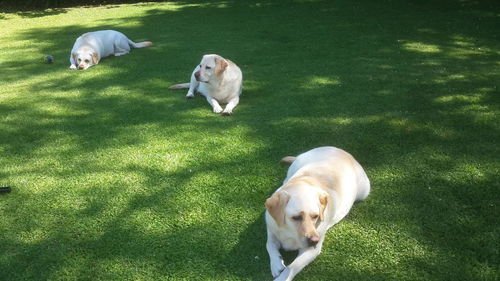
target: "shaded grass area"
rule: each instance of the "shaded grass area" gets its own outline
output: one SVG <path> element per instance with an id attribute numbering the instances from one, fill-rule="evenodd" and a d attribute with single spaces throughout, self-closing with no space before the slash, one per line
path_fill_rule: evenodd
<path id="1" fill-rule="evenodd" d="M 206 2 L 181 1 L 69 9 L 60 13 L 2 14 L 0 69 L 0 184 L 14 187 L 11 194 L 0 196 L 0 264 L 1 280 L 271 280 L 265 246 L 264 201 L 282 182 L 287 168 L 276 164 L 281 157 L 300 153 L 317 146 L 333 145 L 351 152 L 365 168 L 372 182 L 373 192 L 366 202 L 356 205 L 349 217 L 330 231 L 321 256 L 297 276 L 297 280 L 497 280 L 499 275 L 499 132 L 500 40 L 498 33 L 500 8 L 493 2 L 455 1 L 426 2 L 398 1 L 301 1 L 267 2 L 212 1 Z M 170 84 L 188 81 L 190 73 L 204 53 L 217 53 L 236 62 L 244 73 L 244 89 L 240 104 L 231 118 L 214 115 L 204 99 L 184 100 L 184 92 L 166 90 Z M 106 59 L 87 71 L 69 71 L 69 52 L 76 37 L 86 31 L 115 28 L 136 41 L 151 40 L 156 46 L 134 50 L 126 56 Z M 42 63 L 45 55 L 53 55 L 56 63 L 49 65 Z"/>

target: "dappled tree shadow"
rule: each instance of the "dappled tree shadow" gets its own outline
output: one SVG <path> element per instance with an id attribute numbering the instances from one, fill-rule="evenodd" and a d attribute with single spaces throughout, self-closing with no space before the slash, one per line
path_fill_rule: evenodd
<path id="1" fill-rule="evenodd" d="M 281 182 L 285 169 L 275 164 L 282 156 L 296 154 L 317 146 L 333 145 L 346 149 L 356 157 L 372 177 L 373 192 L 369 200 L 353 208 L 354 222 L 377 236 L 377 230 L 395 229 L 433 251 L 438 258 L 431 260 L 417 257 L 399 262 L 423 275 L 414 279 L 469 280 L 480 279 L 482 272 L 459 265 L 468 263 L 486 267 L 498 260 L 498 253 L 493 250 L 498 242 L 498 222 L 489 214 L 498 213 L 498 171 L 490 170 L 498 160 L 499 53 L 500 45 L 498 35 L 490 33 L 498 24 L 497 6 L 473 1 L 447 1 L 439 5 L 416 2 L 394 3 L 307 1 L 261 3 L 232 1 L 195 2 L 185 1 L 174 10 L 151 9 L 144 15 L 132 18 L 116 18 L 91 29 L 118 29 L 134 41 L 151 40 L 156 46 L 135 50 L 123 57 L 105 59 L 90 71 L 97 73 L 104 69 L 115 69 L 98 78 L 87 73 L 67 70 L 69 53 L 74 40 L 89 28 L 76 24 L 54 29 L 34 28 L 12 36 L 11 40 L 35 39 L 46 44 L 30 47 L 43 54 L 52 54 L 56 59 L 55 65 L 42 65 L 25 58 L 0 62 L 2 81 L 16 83 L 50 73 L 50 81 L 29 82 L 23 91 L 40 94 L 19 106 L 0 104 L 5 131 L 0 136 L 2 155 L 33 162 L 36 156 L 50 154 L 63 163 L 75 166 L 54 168 L 55 163 L 41 163 L 36 170 L 17 170 L 16 174 L 38 174 L 63 179 L 78 169 L 102 174 L 117 173 L 116 185 L 91 183 L 82 195 L 57 185 L 32 195 L 24 190 L 10 206 L 34 214 L 19 222 L 27 232 L 36 231 L 38 206 L 30 207 L 32 200 L 51 203 L 59 197 L 75 198 L 67 209 L 50 210 L 54 230 L 33 243 L 7 238 L 0 248 L 9 254 L 0 260 L 0 272 L 12 267 L 21 269 L 7 279 L 49 279 L 59 271 L 72 270 L 89 277 L 104 263 L 114 259 L 127 263 L 137 262 L 143 271 L 156 271 L 166 278 L 182 275 L 189 279 L 224 279 L 261 280 L 270 279 L 263 217 L 248 215 L 263 208 L 263 202 Z M 204 99 L 184 100 L 184 92 L 166 90 L 171 83 L 186 82 L 193 67 L 204 53 L 218 53 L 235 61 L 243 70 L 245 83 L 244 93 L 235 115 L 228 118 L 212 115 Z M 140 164 L 101 167 L 82 157 L 145 144 L 142 129 L 168 142 L 175 137 L 195 146 L 211 148 L 172 171 L 151 169 Z M 350 261 L 349 256 L 370 257 L 366 237 L 353 241 L 332 229 L 329 234 L 323 255 L 300 276 L 301 280 L 315 280 L 307 272 L 321 271 L 336 280 L 384 280 L 400 278 L 395 270 L 376 264 L 363 271 Z M 238 126 L 248 128 L 241 136 L 262 144 L 230 158 L 216 157 L 226 151 L 214 137 Z M 188 216 L 192 212 L 203 213 L 203 204 L 221 206 L 221 221 L 198 221 Z M 215 176 L 222 187 L 210 186 L 211 194 L 196 194 L 197 176 Z M 66 150 L 43 150 L 63 136 L 71 137 L 74 145 Z M 69 223 L 66 217 L 79 218 L 82 224 L 95 224 L 95 234 L 79 233 L 79 226 Z M 359 243 L 365 254 L 343 252 L 345 241 Z M 477 177 L 451 178 L 463 169 L 478 169 Z M 259 183 L 245 181 L 247 174 L 261 173 L 269 179 Z M 135 217 L 151 215 L 151 226 L 134 225 Z M 141 188 L 127 184 L 127 174 L 142 178 Z M 241 186 L 227 188 L 225 178 L 241 177 Z M 240 220 L 241 229 L 225 229 L 224 220 Z M 52 111 L 38 106 L 49 100 L 64 111 Z M 173 221 L 168 229 L 157 229 L 154 220 Z M 200 131 L 201 138 L 193 140 L 184 132 Z M 108 273 L 108 277 L 128 279 L 126 273 Z M 207 36 L 204 32 L 207 25 L 221 33 Z M 7 118 L 20 114 L 29 117 L 30 122 Z M 197 118 L 200 111 L 207 111 L 206 118 Z M 199 272 L 210 272 L 212 276 L 198 276 Z M 238 167 L 244 165 L 253 169 L 242 171 Z M 5 178 L 9 172 L 0 170 L 0 175 Z"/>
<path id="2" fill-rule="evenodd" d="M 61 14 L 67 12 L 67 9 L 61 8 L 54 8 L 56 9 L 43 10 L 31 11 L 27 11 L 17 12 L 16 15 L 26 18 L 35 18 L 48 16 Z"/>

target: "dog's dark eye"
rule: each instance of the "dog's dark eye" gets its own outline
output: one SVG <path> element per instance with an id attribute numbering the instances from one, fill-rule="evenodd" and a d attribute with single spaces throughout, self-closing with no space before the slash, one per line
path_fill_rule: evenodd
<path id="1" fill-rule="evenodd" d="M 79 57 L 78 59 L 79 63 L 81 60 Z"/>
<path id="2" fill-rule="evenodd" d="M 206 69 L 211 69 L 211 67 L 207 66 L 206 65 Z"/>
<path id="3" fill-rule="evenodd" d="M 89 60 L 85 60 L 85 63 L 89 63 Z"/>
<path id="4" fill-rule="evenodd" d="M 296 221 L 301 221 L 302 220 L 302 216 L 293 216 L 292 219 Z"/>
<path id="5" fill-rule="evenodd" d="M 315 220 L 316 219 L 320 216 L 318 215 L 312 215 L 311 218 Z"/>

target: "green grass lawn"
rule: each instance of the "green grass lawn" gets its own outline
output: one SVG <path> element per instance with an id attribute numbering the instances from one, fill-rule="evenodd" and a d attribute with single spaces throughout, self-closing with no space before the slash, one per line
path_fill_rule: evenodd
<path id="1" fill-rule="evenodd" d="M 12 193 L 0 195 L 0 280 L 272 280 L 265 244 L 264 201 L 283 181 L 287 168 L 278 164 L 280 157 L 301 153 L 317 146 L 332 145 L 348 150 L 363 165 L 372 183 L 372 195 L 354 207 L 348 218 L 329 231 L 322 254 L 300 274 L 295 280 L 499 280 L 500 272 L 500 6 L 493 1 L 349 1 L 178 1 L 0 14 L 0 186 L 12 186 Z M 188 81 L 192 70 L 205 53 L 217 53 L 238 63 L 244 74 L 244 91 L 233 117 L 214 115 L 204 98 L 184 99 L 186 91 L 167 90 L 169 85 Z M 135 41 L 151 40 L 156 44 L 150 48 L 136 49 L 126 56 L 103 59 L 100 64 L 86 71 L 69 71 L 69 54 L 75 39 L 84 32 L 115 28 Z M 54 64 L 43 63 L 46 55 L 55 56 Z"/>

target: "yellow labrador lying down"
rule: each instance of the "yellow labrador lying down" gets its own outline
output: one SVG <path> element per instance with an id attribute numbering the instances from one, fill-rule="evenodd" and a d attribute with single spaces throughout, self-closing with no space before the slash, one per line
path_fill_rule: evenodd
<path id="1" fill-rule="evenodd" d="M 208 55 L 204 55 L 200 63 L 192 73 L 190 83 L 172 85 L 169 89 L 182 89 L 189 88 L 186 98 L 193 98 L 196 91 L 205 96 L 208 102 L 212 107 L 214 113 L 221 113 L 225 115 L 231 115 L 233 110 L 239 102 L 239 97 L 242 91 L 242 73 L 239 67 L 233 62 L 218 55 L 212 54 Z M 227 104 L 225 109 L 223 110 L 219 103 L 223 104 Z"/>
<path id="2" fill-rule="evenodd" d="M 319 255 L 327 230 L 346 216 L 355 201 L 365 199 L 370 191 L 370 182 L 362 167 L 349 153 L 334 147 L 319 147 L 294 157 L 289 156 L 282 159 L 283 162 L 291 163 L 282 186 L 265 202 L 266 209 L 267 241 L 266 247 L 269 255 L 272 275 L 278 280 L 290 280 Z M 289 251 L 298 250 L 298 255 L 291 264 L 285 266 L 279 251 L 280 247 Z"/>
<path id="3" fill-rule="evenodd" d="M 77 38 L 72 49 L 70 57 L 70 69 L 77 69 L 84 70 L 94 65 L 98 64 L 101 58 L 113 55 L 118 56 L 124 55 L 130 52 L 131 47 L 135 48 L 139 48 L 151 46 L 153 43 L 148 41 L 137 43 L 130 40 L 123 34 L 117 31 L 111 30 L 104 30 L 102 31 L 88 32 Z"/>

